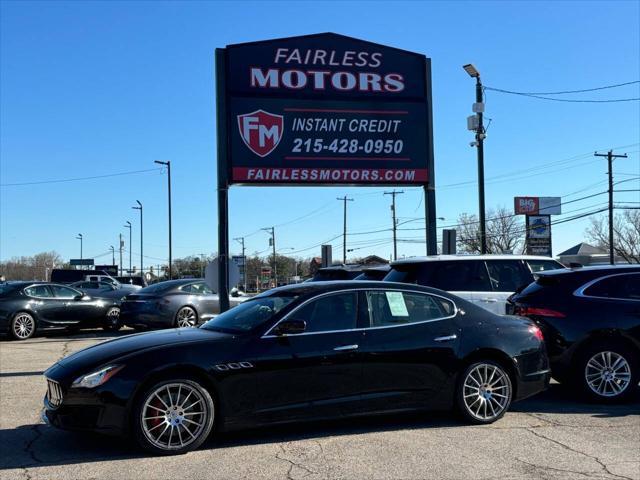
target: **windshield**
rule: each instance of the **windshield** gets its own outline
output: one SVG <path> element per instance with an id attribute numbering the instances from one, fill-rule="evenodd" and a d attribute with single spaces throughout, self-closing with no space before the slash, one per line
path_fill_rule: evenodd
<path id="1" fill-rule="evenodd" d="M 160 282 L 141 289 L 137 293 L 141 294 L 152 293 L 160 293 L 180 285 L 173 282 L 169 283 L 170 282 Z"/>
<path id="2" fill-rule="evenodd" d="M 416 283 L 416 269 L 404 269 L 400 270 L 395 267 L 384 277 L 384 281 L 392 282 L 407 283 Z"/>
<path id="3" fill-rule="evenodd" d="M 211 330 L 215 330 L 232 333 L 241 333 L 250 331 L 272 319 L 275 315 L 297 298 L 297 296 L 270 296 L 268 297 L 258 297 L 247 301 L 223 313 L 203 324 L 200 328 Z"/>

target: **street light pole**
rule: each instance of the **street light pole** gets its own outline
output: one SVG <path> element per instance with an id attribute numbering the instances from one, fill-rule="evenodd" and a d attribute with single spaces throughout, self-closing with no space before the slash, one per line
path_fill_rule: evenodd
<path id="1" fill-rule="evenodd" d="M 129 273 L 131 276 L 132 270 L 132 253 L 131 249 L 132 245 L 132 225 L 130 221 L 127 221 L 124 227 L 129 229 L 130 232 L 129 237 L 129 266 Z"/>
<path id="2" fill-rule="evenodd" d="M 271 235 L 271 239 L 273 254 L 273 262 L 272 277 L 274 281 L 274 287 L 277 287 L 277 263 L 276 250 L 275 231 L 275 227 L 268 228 L 262 228 L 262 230 L 269 232 Z"/>
<path id="3" fill-rule="evenodd" d="M 392 212 L 393 232 L 393 241 L 394 261 L 397 260 L 397 229 L 396 208 L 395 199 L 396 195 L 405 193 L 402 191 L 398 191 L 394 190 L 391 192 L 384 192 L 384 195 L 392 195 L 392 203 L 391 208 Z"/>
<path id="4" fill-rule="evenodd" d="M 110 248 L 112 252 L 112 265 L 115 266 L 115 251 L 114 246 L 110 246 Z"/>
<path id="5" fill-rule="evenodd" d="M 172 225 L 171 202 L 171 161 L 159 161 L 157 160 L 153 162 L 167 167 L 168 181 L 168 217 L 169 239 L 169 264 L 168 268 L 169 280 L 173 279 L 172 278 Z"/>
<path id="6" fill-rule="evenodd" d="M 481 254 L 487 254 L 486 230 L 485 207 L 485 192 L 484 169 L 484 154 L 483 145 L 486 135 L 483 123 L 483 113 L 484 109 L 483 102 L 483 90 L 479 71 L 471 64 L 467 64 L 462 67 L 471 77 L 476 79 L 476 102 L 474 106 L 474 110 L 477 114 L 478 123 L 476 131 L 475 144 L 477 151 L 478 184 L 479 200 L 479 231 Z"/>
<path id="7" fill-rule="evenodd" d="M 234 240 L 239 242 L 240 243 L 242 247 L 243 269 L 243 283 L 244 291 L 245 293 L 247 289 L 246 272 L 246 267 L 245 246 L 245 238 L 243 237 L 237 237 L 239 238 L 234 238 Z"/>
<path id="8" fill-rule="evenodd" d="M 347 249 L 346 245 L 347 233 L 347 201 L 354 201 L 353 199 L 349 198 L 345 194 L 345 196 L 336 200 L 343 201 L 343 264 L 347 264 Z"/>
<path id="9" fill-rule="evenodd" d="M 80 240 L 80 260 L 84 259 L 83 258 L 83 236 L 80 232 L 75 238 Z"/>
<path id="10" fill-rule="evenodd" d="M 133 206 L 132 209 L 140 210 L 140 268 L 141 276 L 144 276 L 143 257 L 143 207 L 142 203 L 137 199 L 138 206 Z"/>
<path id="11" fill-rule="evenodd" d="M 119 237 L 119 268 L 120 276 L 122 276 L 122 249 L 123 243 L 122 239 L 122 235 L 120 232 Z"/>

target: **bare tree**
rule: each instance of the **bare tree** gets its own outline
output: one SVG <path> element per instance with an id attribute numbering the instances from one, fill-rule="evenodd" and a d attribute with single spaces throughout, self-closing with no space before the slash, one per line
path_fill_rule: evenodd
<path id="1" fill-rule="evenodd" d="M 629 209 L 620 214 L 614 215 L 614 253 L 629 263 L 640 263 L 640 210 Z M 595 218 L 591 218 L 591 224 L 585 231 L 586 239 L 597 246 L 609 251 L 609 242 L 608 217 L 605 215 Z"/>
<path id="2" fill-rule="evenodd" d="M 0 275 L 4 276 L 6 280 L 49 280 L 52 268 L 64 268 L 62 259 L 56 251 L 39 253 L 33 256 L 14 257 L 9 260 L 0 263 Z"/>
<path id="3" fill-rule="evenodd" d="M 487 212 L 486 233 L 487 253 L 512 253 L 524 250 L 525 227 L 520 217 L 512 214 L 506 207 L 501 207 Z M 481 253 L 481 247 L 478 217 L 474 214 L 463 213 L 458 217 L 457 238 L 460 251 L 468 253 Z"/>

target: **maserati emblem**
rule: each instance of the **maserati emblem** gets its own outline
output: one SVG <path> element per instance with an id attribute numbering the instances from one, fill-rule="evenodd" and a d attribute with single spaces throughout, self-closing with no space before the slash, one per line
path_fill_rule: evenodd
<path id="1" fill-rule="evenodd" d="M 252 152 L 261 157 L 265 157 L 275 150 L 281 140 L 283 132 L 284 122 L 283 116 L 274 114 L 262 110 L 258 110 L 253 112 L 237 116 L 240 135 L 243 141 Z"/>

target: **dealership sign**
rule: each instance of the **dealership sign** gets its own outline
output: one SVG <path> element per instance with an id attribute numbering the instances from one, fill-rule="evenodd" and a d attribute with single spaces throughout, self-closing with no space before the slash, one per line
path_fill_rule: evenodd
<path id="1" fill-rule="evenodd" d="M 516 215 L 557 215 L 561 214 L 561 197 L 514 197 L 514 210 Z"/>
<path id="2" fill-rule="evenodd" d="M 227 46 L 224 50 L 224 89 L 223 93 L 224 113 L 226 144 L 226 174 L 229 184 L 276 185 L 280 184 L 317 185 L 343 184 L 364 185 L 388 184 L 401 185 L 427 185 L 432 164 L 430 109 L 430 61 L 423 55 L 331 33 L 320 34 Z"/>

